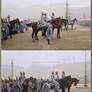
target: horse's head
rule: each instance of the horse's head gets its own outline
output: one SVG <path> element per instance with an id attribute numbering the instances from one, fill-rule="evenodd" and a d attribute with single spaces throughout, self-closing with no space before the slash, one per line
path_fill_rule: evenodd
<path id="1" fill-rule="evenodd" d="M 75 87 L 79 82 L 79 80 L 75 78 L 72 79 L 73 81 Z"/>
<path id="2" fill-rule="evenodd" d="M 20 22 L 18 18 L 14 21 L 19 24 L 20 24 Z"/>
<path id="3" fill-rule="evenodd" d="M 73 20 L 74 22 L 78 22 L 77 18 L 74 18 Z"/>

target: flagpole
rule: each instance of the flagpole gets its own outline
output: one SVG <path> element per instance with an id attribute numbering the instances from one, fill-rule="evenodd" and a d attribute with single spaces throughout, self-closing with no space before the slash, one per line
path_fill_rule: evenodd
<path id="1" fill-rule="evenodd" d="M 68 19 L 68 0 L 66 0 L 66 19 Z"/>
<path id="2" fill-rule="evenodd" d="M 84 86 L 86 89 L 87 85 L 87 73 L 86 68 L 87 70 L 86 61 L 86 49 L 85 51 L 85 81 Z"/>
<path id="3" fill-rule="evenodd" d="M 11 77 L 13 80 L 13 59 L 11 62 Z"/>

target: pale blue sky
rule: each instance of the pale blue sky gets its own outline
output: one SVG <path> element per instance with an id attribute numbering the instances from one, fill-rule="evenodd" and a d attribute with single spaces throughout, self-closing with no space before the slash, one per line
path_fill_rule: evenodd
<path id="1" fill-rule="evenodd" d="M 62 64 L 67 63 L 65 64 L 69 63 L 80 62 L 84 62 L 85 60 L 85 51 L 83 50 L 78 50 L 80 51 L 76 50 L 78 51 L 74 50 L 73 51 L 71 50 L 66 50 L 62 51 L 54 50 L 49 51 L 48 49 L 48 51 L 46 50 L 41 51 L 40 49 L 40 51 L 38 50 L 32 51 L 34 50 L 29 51 L 31 50 L 27 51 L 28 50 L 24 51 L 17 51 L 19 50 L 15 51 L 11 50 L 12 51 L 2 51 L 2 64 L 5 65 L 10 65 L 12 59 L 14 63 L 14 65 L 26 67 L 30 67 L 32 65 L 45 65 L 50 66 L 58 64 Z M 90 51 L 86 51 L 87 57 L 87 61 L 90 61 L 91 59 L 91 53 Z"/>
<path id="2" fill-rule="evenodd" d="M 2 7 L 3 7 L 7 6 L 7 4 L 11 4 L 9 5 L 14 4 L 21 6 L 29 6 L 33 5 L 46 4 L 60 3 L 64 3 L 67 1 L 65 0 L 2 0 Z M 90 6 L 90 2 L 92 1 L 89 0 L 68 0 L 70 7 L 89 7 Z"/>

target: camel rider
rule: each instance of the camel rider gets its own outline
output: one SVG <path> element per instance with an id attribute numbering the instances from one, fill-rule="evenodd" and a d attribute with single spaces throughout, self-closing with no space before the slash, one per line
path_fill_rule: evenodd
<path id="1" fill-rule="evenodd" d="M 52 11 L 51 19 L 54 19 L 55 17 L 54 11 L 53 13 Z"/>

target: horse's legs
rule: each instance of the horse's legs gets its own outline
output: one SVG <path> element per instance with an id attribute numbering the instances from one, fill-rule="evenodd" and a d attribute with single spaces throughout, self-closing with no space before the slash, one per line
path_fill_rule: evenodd
<path id="1" fill-rule="evenodd" d="M 58 28 L 57 31 L 57 38 L 60 38 L 60 28 Z"/>
<path id="2" fill-rule="evenodd" d="M 12 40 L 12 30 L 9 30 L 9 35 Z"/>
<path id="3" fill-rule="evenodd" d="M 34 33 L 35 33 L 33 29 L 32 36 L 32 40 L 34 37 Z"/>
<path id="4" fill-rule="evenodd" d="M 68 87 L 68 92 L 70 92 L 70 87 Z"/>
<path id="5" fill-rule="evenodd" d="M 71 30 L 73 30 L 73 23 L 71 26 Z"/>
<path id="6" fill-rule="evenodd" d="M 38 32 L 39 31 L 35 32 L 35 40 L 38 40 L 38 34 L 37 36 Z"/>

